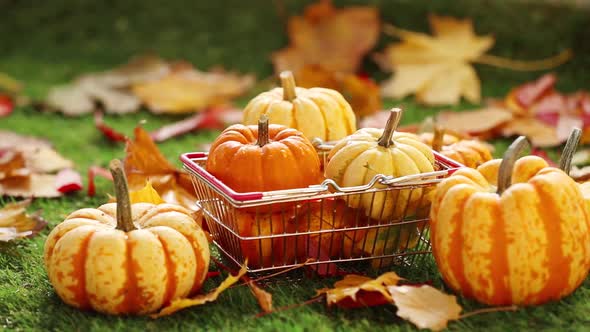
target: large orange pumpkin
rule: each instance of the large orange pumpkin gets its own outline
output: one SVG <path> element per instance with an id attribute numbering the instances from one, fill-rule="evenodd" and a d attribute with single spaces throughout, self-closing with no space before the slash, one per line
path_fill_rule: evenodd
<path id="1" fill-rule="evenodd" d="M 467 168 L 460 169 L 439 184 L 431 210 L 431 240 L 436 261 L 443 278 L 448 285 L 467 296 L 491 305 L 504 305 L 509 304 L 532 305 L 558 299 L 571 293 L 584 281 L 590 268 L 590 216 L 578 185 L 561 170 L 551 167 L 541 158 L 529 156 L 516 160 L 517 151 L 525 145 L 525 137 L 520 137 L 508 150 L 503 161 L 493 160 L 480 166 L 478 170 Z"/>
<path id="2" fill-rule="evenodd" d="M 302 188 L 319 182 L 321 178 L 319 157 L 311 142 L 299 131 L 279 125 L 268 124 L 268 119 L 264 115 L 257 126 L 248 126 L 237 124 L 229 127 L 220 134 L 211 146 L 206 165 L 206 170 L 237 192 L 266 191 L 295 188 Z"/>
<path id="3" fill-rule="evenodd" d="M 104 204 L 97 209 L 85 208 L 73 212 L 49 234 L 44 247 L 44 262 L 51 283 L 64 302 L 81 309 L 90 309 L 109 314 L 143 314 L 152 312 L 178 298 L 182 298 L 200 289 L 207 274 L 210 256 L 207 238 L 186 209 L 178 205 L 138 203 L 131 205 L 121 162 L 113 164 L 113 174 L 117 190 L 117 203 Z"/>

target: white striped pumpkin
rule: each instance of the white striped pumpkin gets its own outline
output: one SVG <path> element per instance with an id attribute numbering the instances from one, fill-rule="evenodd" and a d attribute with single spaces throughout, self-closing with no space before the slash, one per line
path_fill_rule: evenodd
<path id="1" fill-rule="evenodd" d="M 491 305 L 533 305 L 559 299 L 571 293 L 584 281 L 590 268 L 590 214 L 578 185 L 561 170 L 551 167 L 541 158 L 529 156 L 518 159 L 513 154 L 505 157 L 505 166 L 501 166 L 500 160 L 492 160 L 475 169 L 461 168 L 438 185 L 431 210 L 431 240 L 436 261 L 444 280 L 450 287 L 466 296 Z M 518 144 L 513 144 L 509 150 L 513 153 Z M 496 192 L 497 184 L 500 190 Z"/>

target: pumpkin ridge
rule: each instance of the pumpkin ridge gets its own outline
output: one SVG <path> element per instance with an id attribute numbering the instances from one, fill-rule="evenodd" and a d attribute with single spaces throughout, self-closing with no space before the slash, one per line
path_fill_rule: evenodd
<path id="1" fill-rule="evenodd" d="M 498 196 L 497 204 L 493 211 L 493 221 L 490 233 L 496 236 L 491 236 L 492 240 L 492 251 L 490 256 L 491 272 L 491 279 L 493 286 L 494 284 L 493 294 L 490 299 L 491 304 L 498 305 L 510 303 L 512 296 L 512 290 L 504 276 L 510 277 L 510 273 L 508 258 L 508 250 L 507 248 L 508 240 L 506 232 L 506 220 L 503 216 L 502 211 L 502 207 L 500 204 L 500 196 Z"/>
<path id="2" fill-rule="evenodd" d="M 81 249 L 73 258 L 73 264 L 74 269 L 72 277 L 78 280 L 77 285 L 69 287 L 67 288 L 74 293 L 74 302 L 82 309 L 88 309 L 91 307 L 90 302 L 87 295 L 86 284 L 86 270 L 85 266 L 88 253 L 88 245 L 92 237 L 96 232 L 96 230 L 91 230 L 88 234 L 83 240 L 81 245 Z"/>
<path id="3" fill-rule="evenodd" d="M 124 295 L 124 299 L 116 309 L 117 312 L 124 313 L 129 313 L 136 312 L 141 306 L 139 299 L 138 284 L 136 276 L 134 272 L 133 261 L 133 246 L 130 242 L 129 238 L 130 237 L 126 236 L 125 245 L 126 243 L 126 258 L 125 269 L 127 278 L 123 290 Z"/>
<path id="4" fill-rule="evenodd" d="M 159 234 L 152 232 L 156 237 L 162 246 L 162 249 L 164 253 L 165 260 L 166 276 L 167 276 L 166 289 L 163 298 L 163 303 L 162 301 L 163 306 L 167 306 L 171 301 L 175 291 L 176 291 L 177 278 L 176 277 L 176 267 L 174 263 L 170 258 L 170 253 L 165 242 L 161 238 Z"/>
<path id="5" fill-rule="evenodd" d="M 547 234 L 547 247 L 552 249 L 547 251 L 548 261 L 551 264 L 546 267 L 551 271 L 558 271 L 561 273 L 549 273 L 549 278 L 544 288 L 539 292 L 536 303 L 540 303 L 553 299 L 554 295 L 560 293 L 560 290 L 568 287 L 568 279 L 570 272 L 570 267 L 563 254 L 561 246 L 562 234 L 559 222 L 562 222 L 559 214 L 555 212 L 559 207 L 555 205 L 552 198 L 555 193 L 550 191 L 545 191 L 541 182 L 543 180 L 538 177 L 538 180 L 533 178 L 529 183 L 535 190 L 539 198 L 539 203 L 537 207 L 541 213 Z"/>
<path id="6" fill-rule="evenodd" d="M 473 290 L 466 277 L 464 268 L 465 264 L 464 259 L 464 255 L 461 250 L 464 241 L 463 234 L 464 223 L 463 216 L 463 212 L 471 196 L 463 194 L 461 185 L 458 185 L 454 190 L 452 189 L 447 192 L 447 195 L 453 196 L 462 194 L 466 196 L 459 198 L 461 201 L 457 202 L 458 207 L 456 214 L 452 216 L 450 220 L 461 220 L 457 224 L 455 229 L 449 235 L 449 249 L 447 253 L 448 257 L 441 259 L 447 259 L 449 267 L 448 271 L 454 271 L 454 278 L 458 285 L 458 289 L 463 289 L 467 297 L 472 296 Z M 458 198 L 453 197 L 455 201 Z"/>

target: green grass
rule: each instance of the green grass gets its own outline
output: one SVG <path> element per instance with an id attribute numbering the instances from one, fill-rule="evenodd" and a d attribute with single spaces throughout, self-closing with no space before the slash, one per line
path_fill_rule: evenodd
<path id="1" fill-rule="evenodd" d="M 0 21 L 0 71 L 10 74 L 25 82 L 27 95 L 40 99 L 50 86 L 65 82 L 85 71 L 105 69 L 124 62 L 137 53 L 153 52 L 170 59 L 187 59 L 203 70 L 219 63 L 232 70 L 254 73 L 261 79 L 273 74 L 268 54 L 285 45 L 284 21 L 278 17 L 272 1 L 169 1 L 164 5 L 154 1 L 6 1 L 0 1 L 0 12 L 5 13 Z M 224 293 L 217 302 L 183 311 L 168 318 L 157 320 L 141 317 L 113 317 L 72 309 L 59 300 L 48 281 L 42 265 L 43 244 L 49 231 L 70 212 L 79 208 L 100 205 L 112 191 L 109 182 L 99 179 L 97 197 L 89 198 L 82 192 L 59 199 L 36 199 L 31 210 L 41 209 L 50 226 L 36 238 L 0 245 L 0 330 L 43 331 L 101 331 L 270 330 L 296 331 L 361 330 L 408 331 L 416 328 L 395 317 L 395 307 L 389 306 L 348 311 L 335 309 L 329 310 L 319 303 L 254 319 L 259 308 L 245 287 L 233 288 Z M 405 28 L 426 31 L 428 12 L 474 18 L 478 33 L 493 33 L 498 41 L 490 54 L 520 59 L 533 59 L 552 55 L 570 46 L 576 55 L 573 61 L 555 70 L 559 76 L 558 88 L 568 91 L 590 89 L 588 77 L 590 69 L 590 14 L 573 9 L 549 5 L 496 0 L 475 3 L 471 1 L 377 1 L 369 1 L 381 7 L 382 20 Z M 123 156 L 123 146 L 106 142 L 94 128 L 91 117 L 66 118 L 56 114 L 41 113 L 31 108 L 19 108 L 11 117 L 0 119 L 0 128 L 45 137 L 53 142 L 58 151 L 74 161 L 82 174 L 91 164 L 106 166 L 112 158 Z M 558 302 L 538 307 L 521 309 L 517 312 L 480 315 L 450 324 L 450 329 L 457 331 L 485 330 L 496 331 L 520 330 L 583 331 L 590 327 L 590 279 L 586 281 L 574 294 Z M 299 281 L 277 279 L 268 284 L 277 306 L 300 303 L 314 295 L 314 290 L 331 284 L 335 279 L 307 279 L 301 271 L 288 276 Z M 523 73 L 477 65 L 484 97 L 502 96 L 513 86 L 535 78 L 540 73 Z M 198 144 L 211 140 L 216 133 L 204 131 L 168 141 L 159 145 L 165 155 L 176 162 L 178 154 L 196 149 Z M 133 115 L 107 117 L 106 122 L 129 134 L 138 122 L 145 119 L 148 130 L 177 119 L 170 116 L 160 117 L 144 111 Z M 394 269 L 400 274 L 416 281 L 432 280 L 436 286 L 443 287 L 433 260 L 429 258 L 424 265 L 411 269 Z M 421 107 L 410 99 L 386 102 L 386 106 L 403 105 L 406 109 L 404 123 L 415 122 L 442 109 Z M 298 13 L 307 2 L 286 1 L 285 7 L 289 13 Z M 386 75 L 377 72 L 374 64 L 367 60 L 364 66 L 373 76 L 382 79 Z M 459 299 L 466 311 L 480 307 L 475 302 Z M 507 141 L 498 140 L 496 155 L 500 155 Z M 379 49 L 392 40 L 384 35 L 379 43 Z M 451 109 L 460 110 L 478 106 L 463 104 Z M 220 282 L 217 278 L 205 285 L 210 288 Z M 361 1 L 337 1 L 339 5 L 357 3 Z"/>

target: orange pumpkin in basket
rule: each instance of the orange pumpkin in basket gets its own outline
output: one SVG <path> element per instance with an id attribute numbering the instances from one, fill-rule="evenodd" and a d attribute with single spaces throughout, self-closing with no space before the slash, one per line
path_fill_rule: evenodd
<path id="1" fill-rule="evenodd" d="M 461 168 L 448 178 L 439 183 L 431 210 L 431 240 L 435 259 L 445 282 L 451 287 L 466 296 L 491 305 L 504 305 L 508 304 L 533 305 L 559 299 L 573 292 L 587 277 L 590 267 L 590 215 L 579 186 L 561 170 L 548 166 L 544 160 L 535 156 L 528 156 L 515 160 L 526 139 L 520 137 L 507 151 L 503 161 L 493 160 L 484 164 L 477 169 Z"/>
<path id="2" fill-rule="evenodd" d="M 206 165 L 206 170 L 237 192 L 267 191 L 306 187 L 310 185 L 319 183 L 321 178 L 319 158 L 315 149 L 309 140 L 299 131 L 278 125 L 269 125 L 267 116 L 262 116 L 257 127 L 238 124 L 229 127 L 222 132 L 212 144 Z"/>
<path id="3" fill-rule="evenodd" d="M 244 260 L 247 259 L 249 268 L 259 268 L 284 265 L 293 263 L 295 256 L 295 249 L 293 245 L 295 238 L 294 236 L 279 236 L 283 234 L 295 233 L 294 215 L 290 213 L 259 213 L 244 211 L 236 211 L 235 216 L 236 226 L 238 233 L 241 237 L 254 239 L 244 239 L 239 241 L 239 249 Z M 258 237 L 270 236 L 273 235 L 280 235 L 273 238 L 267 238 L 259 239 Z M 232 242 L 223 244 L 231 246 Z"/>
<path id="4" fill-rule="evenodd" d="M 424 133 L 420 135 L 420 139 L 426 144 L 431 145 L 434 150 L 447 157 L 458 162 L 467 167 L 474 168 L 492 159 L 491 149 L 486 143 L 473 139 L 462 139 L 459 137 L 445 133 L 445 130 L 436 125 L 433 133 Z"/>

